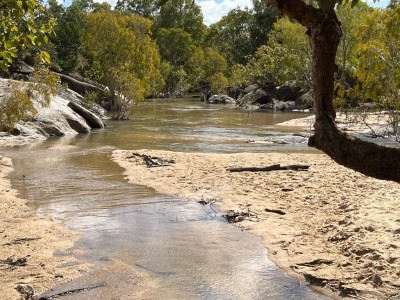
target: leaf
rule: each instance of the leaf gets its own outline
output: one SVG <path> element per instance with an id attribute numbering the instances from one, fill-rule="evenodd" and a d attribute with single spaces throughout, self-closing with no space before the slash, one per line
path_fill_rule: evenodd
<path id="1" fill-rule="evenodd" d="M 40 54 L 40 59 L 43 63 L 50 64 L 51 64 L 51 59 L 50 54 L 46 51 L 41 51 Z"/>

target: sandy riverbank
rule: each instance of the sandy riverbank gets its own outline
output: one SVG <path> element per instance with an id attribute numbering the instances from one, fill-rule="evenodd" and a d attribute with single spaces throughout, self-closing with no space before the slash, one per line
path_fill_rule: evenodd
<path id="1" fill-rule="evenodd" d="M 249 153 L 235 154 L 215 154 L 181 153 L 164 151 L 142 150 L 136 152 L 175 161 L 175 163 L 165 167 L 147 168 L 140 157 L 132 156 L 132 151 L 113 151 L 113 159 L 126 169 L 125 174 L 130 182 L 150 186 L 162 193 L 184 197 L 196 200 L 216 201 L 222 211 L 251 212 L 251 220 L 245 220 L 235 225 L 261 237 L 271 259 L 291 275 L 300 276 L 315 286 L 319 286 L 328 294 L 357 297 L 361 299 L 399 299 L 400 291 L 400 215 L 398 211 L 400 203 L 400 184 L 372 179 L 340 166 L 323 154 L 296 154 L 276 153 L 254 154 Z M 226 169 L 230 167 L 243 167 L 268 166 L 275 164 L 287 165 L 296 164 L 310 165 L 309 171 L 283 171 L 230 173 Z M 266 208 L 283 211 L 285 215 L 265 211 Z"/>
<path id="2" fill-rule="evenodd" d="M 68 230 L 60 224 L 56 224 L 49 217 L 39 217 L 25 205 L 25 200 L 16 197 L 16 191 L 11 189 L 10 182 L 6 177 L 12 170 L 11 159 L 4 157 L 0 157 L 0 273 L 0 299 L 20 299 L 22 294 L 16 290 L 18 286 L 25 287 L 26 292 L 38 294 L 60 283 L 80 275 L 83 270 L 87 270 L 88 266 L 80 263 L 69 255 L 73 254 L 68 250 L 81 235 L 81 234 Z"/>

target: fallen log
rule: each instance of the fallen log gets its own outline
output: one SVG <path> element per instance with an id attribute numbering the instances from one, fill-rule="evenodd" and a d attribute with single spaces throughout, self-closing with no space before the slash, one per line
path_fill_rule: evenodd
<path id="1" fill-rule="evenodd" d="M 304 171 L 308 170 L 310 166 L 306 165 L 294 165 L 282 166 L 279 164 L 275 164 L 277 165 L 273 165 L 265 167 L 243 167 L 231 168 L 227 168 L 227 171 L 232 172 L 261 172 L 272 171 L 285 170 L 300 171 Z"/>

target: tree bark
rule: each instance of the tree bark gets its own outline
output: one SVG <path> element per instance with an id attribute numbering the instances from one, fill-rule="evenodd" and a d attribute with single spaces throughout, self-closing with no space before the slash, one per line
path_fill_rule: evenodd
<path id="1" fill-rule="evenodd" d="M 285 15 L 295 20 L 306 27 L 312 51 L 313 59 L 312 77 L 313 83 L 313 100 L 316 119 L 314 126 L 315 131 L 308 144 L 326 153 L 336 162 L 366 175 L 380 179 L 396 181 L 400 183 L 400 149 L 384 147 L 355 138 L 339 131 L 334 121 L 335 117 L 335 111 L 332 104 L 334 89 L 334 76 L 337 69 L 335 58 L 341 36 L 341 28 L 333 7 L 323 8 L 316 8 L 300 0 L 265 0 L 279 9 Z"/>

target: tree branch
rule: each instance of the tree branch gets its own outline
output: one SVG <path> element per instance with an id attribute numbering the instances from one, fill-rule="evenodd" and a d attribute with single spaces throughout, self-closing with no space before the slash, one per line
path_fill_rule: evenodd
<path id="1" fill-rule="evenodd" d="M 307 4 L 302 0 L 266 0 L 266 2 L 274 6 L 283 14 L 290 18 L 295 20 L 302 25 L 310 29 L 311 24 L 316 21 L 319 14 L 319 10 L 311 5 Z"/>
<path id="2" fill-rule="evenodd" d="M 394 181 L 400 183 L 400 149 L 381 146 L 374 143 L 366 142 L 354 137 L 351 137 L 344 133 L 338 130 L 331 118 L 326 117 L 318 119 L 314 125 L 315 131 L 314 136 L 310 137 L 308 145 L 323 151 L 338 163 L 361 173 L 365 175 L 374 177 L 380 179 Z"/>

